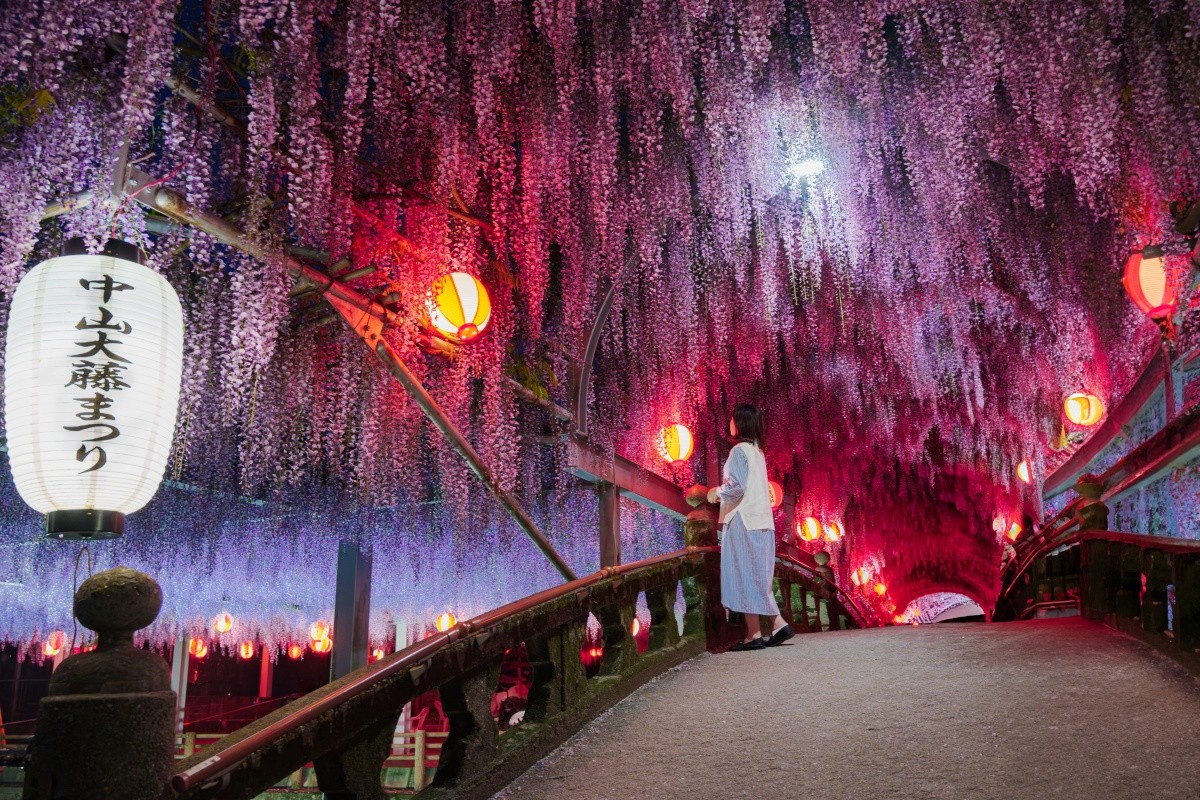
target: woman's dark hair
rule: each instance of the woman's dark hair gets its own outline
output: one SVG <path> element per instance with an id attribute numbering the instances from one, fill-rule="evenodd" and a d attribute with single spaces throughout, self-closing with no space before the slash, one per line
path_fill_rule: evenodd
<path id="1" fill-rule="evenodd" d="M 763 436 L 763 426 L 760 412 L 755 406 L 748 404 L 740 404 L 735 407 L 733 414 L 733 421 L 737 431 L 736 440 L 740 442 L 747 442 L 752 443 L 761 448 Z"/>

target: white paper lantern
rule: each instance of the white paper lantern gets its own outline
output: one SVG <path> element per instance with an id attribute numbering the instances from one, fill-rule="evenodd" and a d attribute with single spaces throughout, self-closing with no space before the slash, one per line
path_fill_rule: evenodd
<path id="1" fill-rule="evenodd" d="M 162 277 L 135 261 L 104 255 L 68 255 L 44 261 L 24 276 L 14 293 L 7 330 L 4 409 L 10 462 L 17 490 L 28 504 L 46 516 L 46 535 L 57 538 L 110 538 L 123 533 L 124 516 L 143 507 L 156 493 L 167 464 L 177 415 L 182 366 L 183 312 L 174 290 Z"/>

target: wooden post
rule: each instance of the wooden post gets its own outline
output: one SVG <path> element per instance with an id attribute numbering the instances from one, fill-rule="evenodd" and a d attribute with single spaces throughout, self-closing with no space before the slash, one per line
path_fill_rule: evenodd
<path id="1" fill-rule="evenodd" d="M 260 670 L 259 698 L 271 698 L 273 690 L 273 672 L 274 664 L 271 658 L 271 654 L 267 647 L 263 645 L 262 650 L 262 658 Z"/>
<path id="2" fill-rule="evenodd" d="M 366 665 L 369 642 L 369 614 L 371 571 L 371 554 L 364 552 L 357 542 L 342 541 L 339 545 L 335 598 L 334 643 L 331 665 L 331 680 L 336 679 Z"/>
<path id="3" fill-rule="evenodd" d="M 188 638 L 181 627 L 177 631 L 172 656 L 171 681 L 171 688 L 176 694 L 175 737 L 177 742 L 183 735 L 190 655 L 188 647 Z"/>
<path id="4" fill-rule="evenodd" d="M 425 766 L 426 730 L 416 730 L 414 733 L 414 761 L 412 775 L 412 788 L 416 791 L 420 791 L 425 786 Z"/>
<path id="5" fill-rule="evenodd" d="M 596 485 L 599 502 L 599 536 L 600 568 L 621 565 L 620 505 L 618 488 L 609 482 Z"/>

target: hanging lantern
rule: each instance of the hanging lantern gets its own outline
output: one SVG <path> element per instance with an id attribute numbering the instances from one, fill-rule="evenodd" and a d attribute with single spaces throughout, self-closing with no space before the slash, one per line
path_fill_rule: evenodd
<path id="1" fill-rule="evenodd" d="M 385 653 L 383 648 L 377 648 L 372 649 L 372 660 L 376 662 L 380 660 L 384 657 Z"/>
<path id="2" fill-rule="evenodd" d="M 25 274 L 13 296 L 7 330 L 4 385 L 8 456 L 17 490 L 26 503 L 45 515 L 46 535 L 58 539 L 113 538 L 123 533 L 125 516 L 142 508 L 156 492 L 166 468 L 176 420 L 182 368 L 183 324 L 181 306 L 174 290 L 161 276 L 136 261 L 137 250 L 121 242 L 110 246 L 131 258 L 108 255 L 68 255 L 44 261 Z"/>
<path id="3" fill-rule="evenodd" d="M 797 525 L 797 535 L 802 541 L 810 542 L 818 539 L 821 535 L 821 526 L 819 521 L 813 516 L 802 518 Z"/>
<path id="4" fill-rule="evenodd" d="M 1174 312 L 1177 298 L 1166 268 L 1164 253 L 1161 246 L 1151 245 L 1133 253 L 1127 261 L 1122 280 L 1125 289 L 1130 298 L 1141 311 L 1152 319 L 1159 320 L 1169 318 Z"/>
<path id="5" fill-rule="evenodd" d="M 1003 533 L 1006 529 L 1008 524 L 1006 519 L 1002 514 L 997 514 L 993 517 L 992 524 L 993 531 L 997 534 Z"/>
<path id="6" fill-rule="evenodd" d="M 487 290 L 477 278 L 462 272 L 452 272 L 435 279 L 429 304 L 430 322 L 436 331 L 445 338 L 457 344 L 463 344 L 473 341 L 484 331 L 490 321 L 491 311 L 490 300 Z"/>
<path id="7" fill-rule="evenodd" d="M 876 594 L 881 597 L 887 593 L 887 587 L 884 583 L 878 582 L 873 587 Z"/>
<path id="8" fill-rule="evenodd" d="M 317 642 L 328 638 L 330 633 L 330 627 L 328 623 L 323 620 L 319 620 L 310 626 L 309 632 L 311 641 Z"/>
<path id="9" fill-rule="evenodd" d="M 831 522 L 824 526 L 825 537 L 829 542 L 839 542 L 843 534 L 840 524 L 836 522 Z"/>
<path id="10" fill-rule="evenodd" d="M 768 481 L 770 496 L 770 505 L 772 509 L 778 508 L 783 503 L 783 488 L 777 481 Z"/>
<path id="11" fill-rule="evenodd" d="M 194 637 L 189 640 L 188 650 L 191 656 L 199 660 L 203 660 L 208 655 L 209 649 L 207 644 L 202 637 Z"/>
<path id="12" fill-rule="evenodd" d="M 48 657 L 54 657 L 58 655 L 66 644 L 66 635 L 64 631 L 53 631 L 47 638 L 43 645 L 43 654 Z"/>
<path id="13" fill-rule="evenodd" d="M 457 620 L 453 613 L 449 612 L 444 612 L 439 614 L 435 621 L 435 626 L 438 631 L 443 633 L 449 631 L 456 624 Z"/>
<path id="14" fill-rule="evenodd" d="M 255 643 L 252 641 L 243 641 L 239 647 L 239 656 L 244 660 L 249 660 L 254 657 L 256 649 Z"/>
<path id="15" fill-rule="evenodd" d="M 288 647 L 287 652 L 288 656 L 293 660 L 299 660 L 303 655 L 303 647 L 298 644 L 293 644 Z"/>
<path id="16" fill-rule="evenodd" d="M 660 451 L 667 462 L 672 463 L 686 460 L 692 455 L 694 441 L 690 431 L 684 424 L 676 423 L 665 427 L 660 431 L 659 442 Z"/>
<path id="17" fill-rule="evenodd" d="M 631 635 L 635 637 L 639 634 L 641 629 L 640 622 L 635 616 L 631 624 Z"/>
<path id="18" fill-rule="evenodd" d="M 332 650 L 333 644 L 332 639 L 328 637 L 319 640 L 311 642 L 311 649 L 316 653 L 322 654 L 330 652 Z"/>
<path id="19" fill-rule="evenodd" d="M 1083 393 L 1073 393 L 1064 400 L 1064 413 L 1071 422 L 1080 426 L 1087 427 L 1097 424 L 1105 412 L 1103 401 L 1094 395 Z"/>
<path id="20" fill-rule="evenodd" d="M 870 569 L 866 567 L 860 567 L 851 572 L 851 582 L 857 587 L 864 586 L 870 579 L 872 574 Z"/>
<path id="21" fill-rule="evenodd" d="M 1024 528 L 1018 522 L 1013 522 L 1009 527 L 1006 534 L 1007 538 L 1011 541 L 1015 541 L 1020 535 Z"/>
<path id="22" fill-rule="evenodd" d="M 1028 460 L 1022 460 L 1017 466 L 1016 473 L 1019 480 L 1023 483 L 1029 485 L 1032 481 L 1031 469 Z"/>
<path id="23" fill-rule="evenodd" d="M 233 623 L 233 617 L 227 612 L 222 612 L 213 620 L 213 628 L 218 633 L 225 633 L 231 630 Z"/>

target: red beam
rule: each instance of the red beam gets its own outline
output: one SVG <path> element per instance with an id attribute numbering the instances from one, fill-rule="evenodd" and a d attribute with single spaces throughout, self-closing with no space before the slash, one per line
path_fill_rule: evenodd
<path id="1" fill-rule="evenodd" d="M 568 472 L 582 479 L 594 483 L 606 483 L 615 485 L 622 495 L 629 497 L 642 505 L 682 519 L 692 510 L 683 499 L 683 488 L 619 455 L 611 455 L 590 443 L 573 436 L 568 438 Z"/>
<path id="2" fill-rule="evenodd" d="M 1108 417 L 1071 457 L 1046 478 L 1043 485 L 1043 497 L 1048 499 L 1072 487 L 1080 475 L 1084 473 L 1089 465 L 1116 437 L 1124 434 L 1123 428 L 1137 415 L 1163 384 L 1164 380 L 1163 352 L 1159 348 L 1146 365 L 1133 387 L 1116 407 L 1110 410 Z"/>

